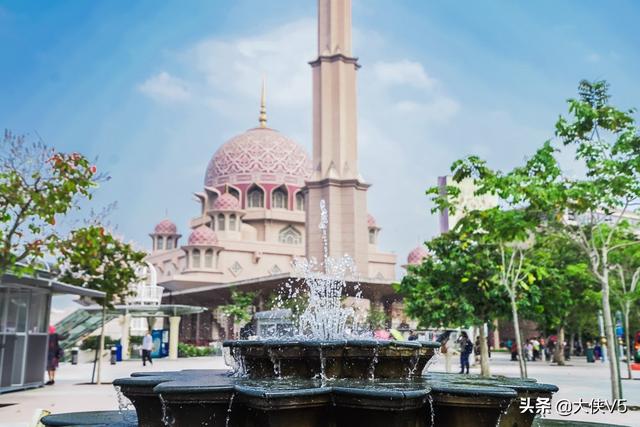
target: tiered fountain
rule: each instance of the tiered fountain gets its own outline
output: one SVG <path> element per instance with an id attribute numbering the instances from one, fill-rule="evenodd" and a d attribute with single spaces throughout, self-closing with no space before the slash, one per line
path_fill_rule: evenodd
<path id="1" fill-rule="evenodd" d="M 123 410 L 110 412 L 65 414 L 46 417 L 42 422 L 48 426 L 113 425 L 151 427 L 176 426 L 267 427 L 352 427 L 498 426 L 519 427 L 532 425 L 534 413 L 521 413 L 516 398 L 550 398 L 557 387 L 528 380 L 443 374 L 425 374 L 429 363 L 439 351 L 440 343 L 374 340 L 368 335 L 352 332 L 360 329 L 353 323 L 354 313 L 341 305 L 346 277 L 353 273 L 352 262 L 348 257 L 338 260 L 328 257 L 326 241 L 327 214 L 323 202 L 321 227 L 325 241 L 324 261 L 320 266 L 312 261 L 299 261 L 295 266 L 304 273 L 309 294 L 309 305 L 300 318 L 298 335 L 294 337 L 264 337 L 258 340 L 226 341 L 232 371 L 206 370 L 188 370 L 176 372 L 137 373 L 128 378 L 116 380 L 114 384 L 135 408 L 135 412 Z"/>

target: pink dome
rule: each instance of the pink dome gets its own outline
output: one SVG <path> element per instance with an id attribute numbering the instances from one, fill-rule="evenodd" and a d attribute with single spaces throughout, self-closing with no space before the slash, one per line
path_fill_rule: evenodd
<path id="1" fill-rule="evenodd" d="M 425 258 L 430 255 L 429 254 L 426 249 L 422 246 L 417 246 L 419 247 L 414 248 L 409 254 L 407 258 L 407 264 L 412 265 L 417 265 L 421 263 L 424 258 Z"/>
<path id="2" fill-rule="evenodd" d="M 206 171 L 204 185 L 211 187 L 224 184 L 253 183 L 283 183 L 303 186 L 306 178 L 310 177 L 311 171 L 311 164 L 306 152 L 301 146 L 277 131 L 269 128 L 254 128 L 229 140 L 218 149 L 210 161 Z"/>
<path id="3" fill-rule="evenodd" d="M 374 217 L 370 214 L 368 214 L 367 217 L 367 222 L 368 228 L 373 228 L 377 227 L 376 221 Z"/>
<path id="4" fill-rule="evenodd" d="M 224 193 L 216 199 L 213 205 L 213 210 L 222 211 L 234 211 L 240 209 L 240 205 L 238 199 L 232 195 L 228 193 Z"/>
<path id="5" fill-rule="evenodd" d="M 168 235 L 172 235 L 177 234 L 177 228 L 175 224 L 171 221 L 168 219 L 164 219 L 155 226 L 154 231 L 155 234 Z"/>
<path id="6" fill-rule="evenodd" d="M 217 245 L 218 241 L 216 233 L 208 227 L 204 225 L 202 225 L 193 230 L 188 239 L 188 244 L 192 246 L 206 246 Z"/>

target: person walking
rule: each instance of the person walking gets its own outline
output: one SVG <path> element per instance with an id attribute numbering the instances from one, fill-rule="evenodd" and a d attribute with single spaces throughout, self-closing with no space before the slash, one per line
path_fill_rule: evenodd
<path id="1" fill-rule="evenodd" d="M 518 359 L 518 349 L 517 342 L 514 340 L 513 340 L 510 348 L 511 354 L 511 361 L 517 361 Z"/>
<path id="2" fill-rule="evenodd" d="M 48 381 L 44 384 L 51 385 L 55 384 L 55 376 L 56 370 L 59 364 L 59 361 L 62 356 L 63 351 L 59 344 L 59 336 L 56 332 L 56 328 L 52 325 L 49 326 L 48 348 L 47 357 L 47 367 Z"/>
<path id="3" fill-rule="evenodd" d="M 460 345 L 460 363 L 461 367 L 460 374 L 464 373 L 469 374 L 469 358 L 473 350 L 473 344 L 468 335 L 465 331 L 462 331 L 458 341 Z"/>
<path id="4" fill-rule="evenodd" d="M 153 341 L 151 335 L 148 330 L 143 339 L 142 344 L 142 356 L 143 366 L 146 366 L 147 359 L 151 365 L 153 364 L 151 354 L 153 347 Z"/>

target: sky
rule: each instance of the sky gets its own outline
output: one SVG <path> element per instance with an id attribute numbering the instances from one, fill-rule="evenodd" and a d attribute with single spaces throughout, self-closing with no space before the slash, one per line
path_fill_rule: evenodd
<path id="1" fill-rule="evenodd" d="M 97 160 L 98 168 L 112 177 L 97 190 L 92 205 L 95 209 L 117 202 L 108 220 L 127 238 L 149 249 L 152 227 L 167 215 L 176 222 L 183 235 L 188 235 L 188 220 L 200 213 L 192 193 L 202 190 L 205 170 L 210 158 L 227 139 L 257 125 L 261 79 L 266 78 L 269 125 L 311 150 L 311 72 L 308 62 L 316 56 L 316 2 L 311 0 L 157 1 L 147 0 L 44 1 L 0 1 L 0 127 L 38 137 L 61 151 L 77 151 Z M 539 1 L 489 1 L 353 0 L 354 52 L 362 66 L 358 73 L 359 166 L 363 178 L 374 185 L 368 191 L 368 207 L 382 228 L 379 247 L 397 253 L 401 264 L 411 249 L 438 232 L 438 222 L 424 193 L 456 159 L 473 154 L 484 157 L 492 167 L 504 170 L 516 165 L 552 135 L 558 115 L 566 112 L 566 99 L 575 96 L 580 78 L 609 80 L 613 103 L 625 109 L 640 105 L 640 66 L 638 21 L 640 2 L 618 0 L 605 2 L 591 0 Z"/>

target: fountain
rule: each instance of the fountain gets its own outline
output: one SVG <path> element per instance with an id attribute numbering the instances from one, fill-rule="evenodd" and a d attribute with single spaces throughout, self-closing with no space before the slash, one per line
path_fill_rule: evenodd
<path id="1" fill-rule="evenodd" d="M 376 340 L 365 334 L 354 323 L 354 311 L 341 305 L 347 279 L 355 274 L 351 260 L 346 256 L 337 260 L 328 256 L 326 237 L 328 219 L 325 207 L 321 201 L 321 229 L 325 246 L 323 263 L 318 264 L 313 260 L 297 260 L 296 267 L 303 272 L 309 295 L 309 305 L 300 317 L 298 332 L 292 337 L 263 337 L 257 340 L 226 341 L 223 345 L 227 349 L 232 370 L 195 370 L 137 373 L 114 382 L 119 394 L 120 411 L 51 415 L 41 420 L 45 426 L 111 425 L 150 427 L 183 426 L 258 427 L 299 427 L 406 426 L 416 427 L 439 426 L 498 426 L 519 427 L 533 425 L 534 413 L 520 413 L 516 398 L 551 398 L 557 387 L 528 380 L 494 377 L 488 378 L 448 374 L 423 374 L 439 350 L 440 342 L 411 342 Z M 131 412 L 121 396 L 128 398 L 135 409 Z"/>

